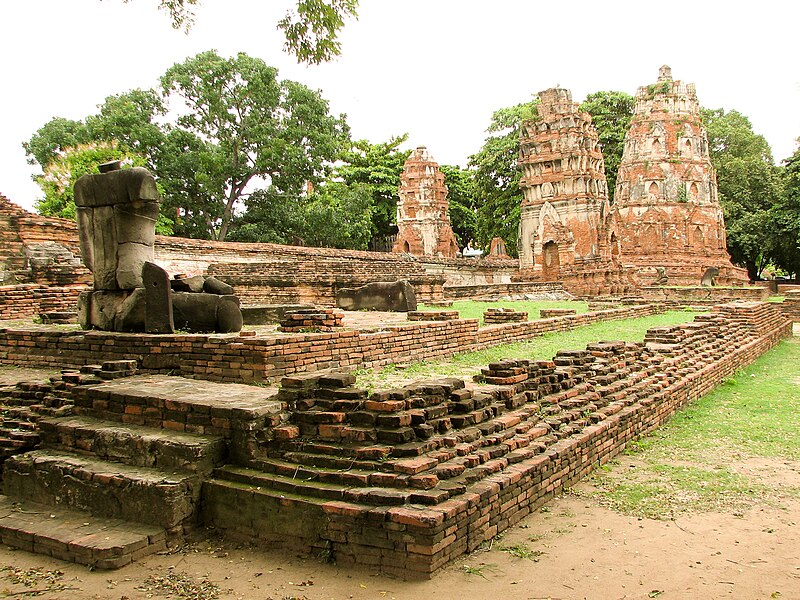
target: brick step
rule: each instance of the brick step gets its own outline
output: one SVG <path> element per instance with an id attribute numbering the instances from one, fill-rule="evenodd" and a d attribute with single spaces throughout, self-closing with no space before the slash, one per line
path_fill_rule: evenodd
<path id="1" fill-rule="evenodd" d="M 306 476 L 286 476 L 273 473 L 267 473 L 247 468 L 228 465 L 214 470 L 213 478 L 228 481 L 233 481 L 254 486 L 260 488 L 292 493 L 304 496 L 309 496 L 334 500 L 345 500 L 345 492 L 350 488 L 341 484 L 324 482 L 319 479 L 314 472 L 306 472 Z"/>
<path id="2" fill-rule="evenodd" d="M 91 454 L 103 460 L 134 466 L 153 467 L 164 469 L 178 469 L 207 474 L 224 461 L 227 453 L 227 442 L 221 437 L 186 433 L 105 421 L 83 416 L 73 416 L 59 419 L 42 419 L 39 423 L 42 441 L 45 446 L 63 451 L 72 451 L 82 454 Z"/>
<path id="3" fill-rule="evenodd" d="M 325 483 L 331 483 L 349 487 L 370 485 L 370 477 L 374 477 L 380 473 L 373 470 L 365 469 L 330 469 L 322 467 L 313 467 L 278 459 L 271 458 L 258 461 L 251 465 L 252 470 L 279 475 L 292 478 L 300 478 L 306 480 L 315 480 Z"/>
<path id="4" fill-rule="evenodd" d="M 263 424 L 264 420 L 280 414 L 281 403 L 273 398 L 276 391 L 249 385 L 229 383 L 225 384 L 165 375 L 137 375 L 108 381 L 95 385 L 78 386 L 74 389 L 75 403 L 75 414 L 138 425 L 204 434 L 230 437 L 233 430 L 251 430 Z"/>
<path id="5" fill-rule="evenodd" d="M 118 518 L 158 526 L 177 531 L 181 526 L 190 524 L 194 516 L 200 493 L 200 479 L 197 474 L 179 470 L 165 470 L 148 467 L 138 467 L 108 462 L 88 457 L 48 450 L 36 450 L 9 458 L 4 464 L 3 482 L 5 494 L 14 498 L 23 498 L 49 505 L 63 505 L 75 509 L 88 511 L 97 516 Z"/>
<path id="6" fill-rule="evenodd" d="M 96 569 L 116 569 L 148 555 L 167 549 L 165 529 L 155 526 L 138 524 L 118 519 L 96 518 L 85 512 L 53 507 L 28 501 L 17 502 L 6 496 L 0 496 L 0 543 L 29 552 L 51 556 L 57 559 L 87 565 Z"/>

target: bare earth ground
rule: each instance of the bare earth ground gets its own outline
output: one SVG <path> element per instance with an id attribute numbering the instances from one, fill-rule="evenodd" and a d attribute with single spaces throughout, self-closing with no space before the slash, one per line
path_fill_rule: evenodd
<path id="1" fill-rule="evenodd" d="M 595 502 L 567 494 L 553 501 L 546 512 L 532 514 L 489 548 L 464 557 L 429 581 L 409 582 L 378 576 L 366 570 L 341 569 L 310 558 L 304 559 L 274 551 L 237 548 L 230 543 L 198 543 L 178 553 L 152 557 L 115 572 L 89 572 L 87 568 L 4 548 L 0 549 L 0 565 L 24 569 L 36 568 L 41 574 L 32 578 L 32 587 L 11 583 L 11 571 L 0 572 L 0 598 L 30 590 L 55 590 L 37 597 L 87 599 L 214 598 L 213 587 L 201 582 L 207 581 L 219 586 L 219 598 L 266 599 L 402 599 L 431 598 L 520 599 L 771 598 L 800 598 L 800 502 L 786 502 L 780 507 L 754 506 L 739 516 L 728 513 L 694 514 L 671 521 L 641 520 L 612 512 Z M 517 558 L 499 548 L 525 541 L 539 555 L 534 558 Z M 777 463 L 768 467 L 774 474 L 788 470 L 796 479 L 799 466 Z M 64 572 L 55 585 L 46 581 L 49 569 Z"/>
<path id="2" fill-rule="evenodd" d="M 177 552 L 153 556 L 115 572 L 91 572 L 87 568 L 0 546 L 0 597 L 35 597 L 29 592 L 42 591 L 35 598 L 131 600 L 149 598 L 236 599 L 374 599 L 461 598 L 503 600 L 531 599 L 764 598 L 800 599 L 800 503 L 795 494 L 782 494 L 782 490 L 800 486 L 800 462 L 781 459 L 732 459 L 738 472 L 774 491 L 766 501 L 752 500 L 748 506 L 722 506 L 715 512 L 679 514 L 674 520 L 641 519 L 613 512 L 594 495 L 591 479 L 531 515 L 484 548 L 455 562 L 430 581 L 410 582 L 379 576 L 368 570 L 347 568 L 266 548 L 251 549 L 215 539 L 188 545 Z M 643 466 L 635 455 L 620 457 L 611 468 L 610 476 Z M 526 558 L 516 558 L 508 550 L 519 545 L 527 550 Z"/>

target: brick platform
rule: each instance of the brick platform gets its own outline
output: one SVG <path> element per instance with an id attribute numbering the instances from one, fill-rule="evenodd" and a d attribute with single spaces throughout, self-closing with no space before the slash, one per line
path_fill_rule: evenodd
<path id="1" fill-rule="evenodd" d="M 621 450 L 630 441 L 662 424 L 674 411 L 712 389 L 724 379 L 790 334 L 790 324 L 775 307 L 764 303 L 725 305 L 687 325 L 650 329 L 644 343 L 604 342 L 589 345 L 586 350 L 561 352 L 551 361 L 503 361 L 491 365 L 482 373 L 483 386 L 467 390 L 459 379 L 429 381 L 372 394 L 353 388 L 351 377 L 296 376 L 286 381 L 279 396 L 287 405 L 291 421 L 240 464 L 221 467 L 204 486 L 204 519 L 233 537 L 330 553 L 339 565 L 362 564 L 405 577 L 425 577 L 513 524 Z"/>
<path id="2" fill-rule="evenodd" d="M 252 332 L 213 335 L 191 334 L 169 335 L 133 334 L 91 331 L 68 331 L 37 328 L 0 328 L 0 364 L 57 368 L 82 366 L 109 360 L 136 360 L 138 370 L 173 373 L 192 378 L 226 382 L 250 382 L 267 383 L 285 375 L 336 368 L 371 367 L 412 360 L 430 360 L 510 342 L 528 339 L 553 331 L 563 331 L 591 323 L 646 316 L 661 312 L 665 307 L 654 305 L 635 305 L 574 315 L 480 328 L 477 319 L 461 319 L 433 322 L 412 322 L 385 326 L 379 330 L 361 331 L 349 330 L 327 333 L 274 334 L 253 337 Z"/>

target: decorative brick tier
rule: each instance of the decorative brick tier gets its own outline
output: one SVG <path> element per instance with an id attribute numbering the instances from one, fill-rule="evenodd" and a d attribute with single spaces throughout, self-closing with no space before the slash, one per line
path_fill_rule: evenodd
<path id="1" fill-rule="evenodd" d="M 331 332 L 343 326 L 343 312 L 332 309 L 311 308 L 307 309 L 301 309 L 288 312 L 281 321 L 279 327 L 279 331 L 286 333 L 315 332 Z"/>
<path id="2" fill-rule="evenodd" d="M 646 286 L 637 291 L 637 297 L 647 301 L 657 301 L 702 302 L 721 303 L 739 300 L 748 301 L 766 301 L 769 297 L 769 289 L 761 286 L 733 287 L 718 286 L 710 287 L 694 287 Z"/>
<path id="3" fill-rule="evenodd" d="M 519 311 L 509 308 L 490 308 L 485 311 L 483 315 L 484 325 L 497 324 L 501 324 L 517 322 L 523 322 L 528 320 L 528 313 L 523 311 Z"/>
<path id="4" fill-rule="evenodd" d="M 628 442 L 664 423 L 679 407 L 701 396 L 791 333 L 791 324 L 775 306 L 764 303 L 724 305 L 684 326 L 651 328 L 643 343 L 603 342 L 588 345 L 585 351 L 560 351 L 552 361 L 508 360 L 488 365 L 479 379 L 485 384 L 468 390 L 460 378 L 429 381 L 371 394 L 352 387 L 353 377 L 309 375 L 287 378 L 279 395 L 290 413 L 290 424 L 281 426 L 243 462 L 218 469 L 204 487 L 204 520 L 234 537 L 328 552 L 339 565 L 357 563 L 405 577 L 425 577 L 509 527 L 623 449 Z"/>
<path id="5" fill-rule="evenodd" d="M 449 321 L 458 320 L 460 317 L 458 311 L 409 311 L 407 315 L 408 321 Z"/>
<path id="6" fill-rule="evenodd" d="M 452 300 L 462 299 L 479 300 L 514 299 L 543 300 L 555 300 L 570 299 L 571 295 L 565 291 L 562 283 L 556 282 L 529 282 L 502 283 L 475 285 L 444 285 L 444 297 Z"/>
<path id="7" fill-rule="evenodd" d="M 193 378 L 229 382 L 268 382 L 284 375 L 329 369 L 378 366 L 411 360 L 429 360 L 451 356 L 457 353 L 490 347 L 502 343 L 525 340 L 553 331 L 563 331 L 595 322 L 649 316 L 664 309 L 655 305 L 637 305 L 562 317 L 480 328 L 476 318 L 433 322 L 415 322 L 386 326 L 382 331 L 365 331 L 347 330 L 329 333 L 279 334 L 255 336 L 251 333 L 210 335 L 189 334 L 173 335 L 134 334 L 93 331 L 0 328 L 0 364 L 51 368 L 78 367 L 108 360 L 135 360 L 140 370 L 155 372 L 170 372 Z"/>

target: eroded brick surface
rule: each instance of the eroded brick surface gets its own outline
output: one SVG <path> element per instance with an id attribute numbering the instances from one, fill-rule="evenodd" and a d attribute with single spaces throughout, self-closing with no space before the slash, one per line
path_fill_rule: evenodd
<path id="1" fill-rule="evenodd" d="M 746 284 L 748 280 L 745 270 L 732 267 L 726 247 L 725 225 L 718 195 L 716 173 L 711 163 L 706 130 L 702 123 L 695 85 L 672 79 L 671 68 L 665 66 L 660 69 L 657 83 L 638 88 L 633 120 L 626 136 L 623 156 L 619 168 L 615 198 L 621 220 L 621 244 L 624 263 L 634 268 L 645 284 L 656 276 L 656 267 L 665 267 L 669 285 L 698 285 L 706 269 L 713 266 L 720 269 L 719 284 Z"/>

